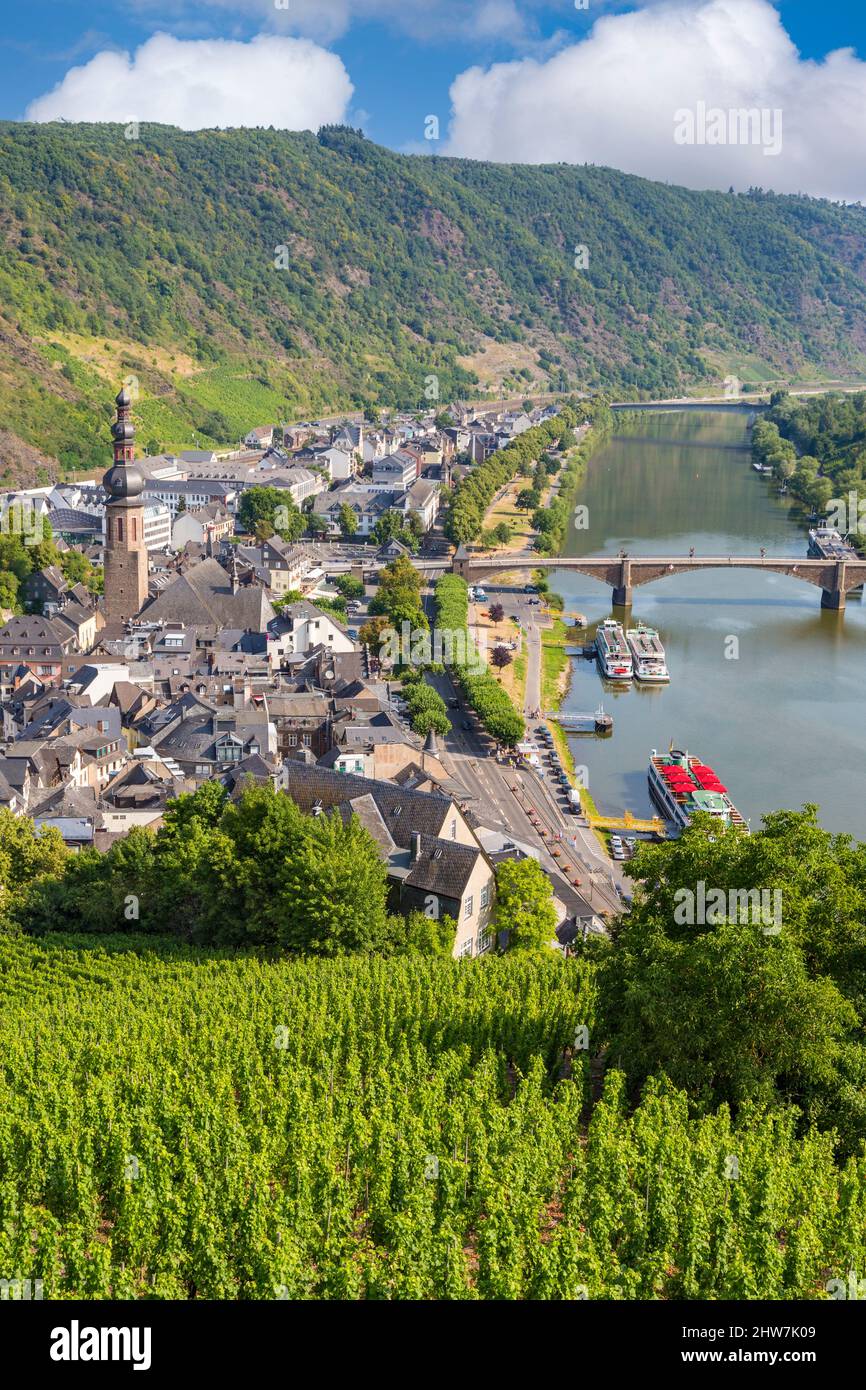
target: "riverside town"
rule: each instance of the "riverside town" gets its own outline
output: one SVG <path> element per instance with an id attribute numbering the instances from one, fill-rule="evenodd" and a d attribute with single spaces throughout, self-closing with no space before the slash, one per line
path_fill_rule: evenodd
<path id="1" fill-rule="evenodd" d="M 551 1304 L 614 1344 L 623 1370 L 751 1361 L 812 1365 L 826 1384 L 849 1348 L 839 1302 L 862 1299 L 866 1276 L 866 194 L 866 17 L 844 0 L 630 0 L 630 5 L 513 0 L 507 5 L 158 0 L 68 2 L 0 20 L 0 1307 L 9 1303 L 8 1346 L 42 1374 L 100 1361 L 145 1375 L 251 1372 L 328 1305 L 429 1305 L 489 1302 L 549 1322 Z"/>

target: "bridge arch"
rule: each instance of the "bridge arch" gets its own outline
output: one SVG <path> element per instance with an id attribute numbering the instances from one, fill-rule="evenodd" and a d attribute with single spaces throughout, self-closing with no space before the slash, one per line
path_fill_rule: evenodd
<path id="1" fill-rule="evenodd" d="M 634 588 L 682 573 L 713 569 L 748 569 L 779 574 L 809 583 L 822 591 L 821 606 L 833 609 L 844 609 L 847 594 L 862 586 L 866 580 L 866 560 L 830 560 L 807 557 L 718 556 L 598 557 L 550 557 L 524 552 L 486 557 L 472 554 L 460 547 L 453 560 L 453 571 L 471 583 L 513 570 L 534 569 L 563 569 L 575 571 L 606 584 L 613 590 L 614 606 L 631 606 Z"/>

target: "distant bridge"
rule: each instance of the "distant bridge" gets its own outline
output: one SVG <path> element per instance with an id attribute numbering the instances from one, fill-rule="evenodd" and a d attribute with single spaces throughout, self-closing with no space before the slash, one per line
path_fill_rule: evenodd
<path id="1" fill-rule="evenodd" d="M 742 396 L 723 396 L 721 397 L 678 398 L 628 402 L 626 401 L 612 402 L 609 408 L 613 411 L 658 411 L 722 409 L 751 412 L 763 412 L 769 409 L 769 405 L 758 397 Z"/>
<path id="2" fill-rule="evenodd" d="M 452 571 L 471 583 L 496 574 L 519 569 L 562 569 L 573 570 L 611 586 L 614 606 L 628 607 L 632 604 L 634 588 L 676 574 L 715 569 L 754 569 L 787 576 L 807 582 L 821 589 L 821 606 L 833 610 L 844 609 L 847 595 L 866 583 L 866 560 L 739 556 L 727 557 L 662 556 L 658 557 L 543 557 L 532 551 L 505 553 L 485 557 L 468 552 L 464 546 L 460 546 L 452 559 Z"/>

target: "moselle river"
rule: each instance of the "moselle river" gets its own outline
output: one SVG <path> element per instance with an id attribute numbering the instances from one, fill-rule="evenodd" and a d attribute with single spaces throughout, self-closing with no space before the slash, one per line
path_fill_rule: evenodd
<path id="1" fill-rule="evenodd" d="M 589 789 L 600 811 L 652 815 L 646 775 L 651 749 L 666 750 L 671 742 L 701 757 L 716 770 L 738 808 L 756 830 L 764 813 L 816 801 L 825 827 L 866 839 L 866 602 L 854 596 L 842 615 L 820 609 L 821 590 L 802 581 L 753 570 L 713 571 L 668 577 L 635 589 L 631 623 L 642 621 L 658 629 L 666 649 L 672 683 L 665 688 L 613 687 L 602 679 L 596 663 L 575 657 L 564 710 L 594 710 L 601 701 L 615 721 L 612 737 L 569 736 L 577 764 L 587 767 Z M 773 481 L 751 470 L 746 413 L 707 410 L 644 415 L 638 424 L 624 427 L 590 462 L 577 501 L 589 510 L 586 529 L 570 528 L 566 555 L 668 554 L 725 555 L 806 555 L 808 535 Z M 591 579 L 563 569 L 551 573 L 551 586 L 565 598 L 566 611 L 585 613 L 593 636 L 597 622 L 613 614 L 610 589 Z"/>

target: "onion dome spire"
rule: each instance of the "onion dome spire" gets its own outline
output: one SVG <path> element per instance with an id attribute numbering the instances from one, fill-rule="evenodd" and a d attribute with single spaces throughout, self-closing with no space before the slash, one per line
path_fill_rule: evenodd
<path id="1" fill-rule="evenodd" d="M 114 464 L 103 477 L 103 484 L 109 495 L 109 501 L 125 501 L 130 504 L 142 494 L 145 484 L 144 476 L 134 463 L 135 441 L 135 431 L 131 416 L 132 396 L 125 384 L 114 399 L 117 406 L 116 419 L 110 427 L 113 443 Z"/>

